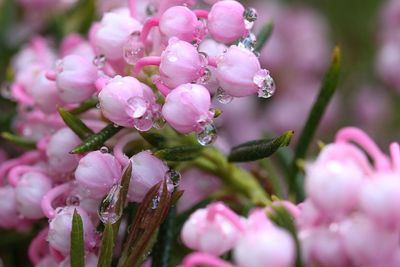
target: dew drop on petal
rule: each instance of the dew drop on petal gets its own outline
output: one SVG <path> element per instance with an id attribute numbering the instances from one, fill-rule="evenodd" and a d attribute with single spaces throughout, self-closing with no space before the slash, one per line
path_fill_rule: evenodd
<path id="1" fill-rule="evenodd" d="M 217 136 L 217 132 L 215 127 L 213 123 L 207 123 L 203 126 L 203 130 L 201 132 L 197 133 L 197 139 L 198 143 L 204 146 L 211 144 L 216 140 Z"/>
<path id="2" fill-rule="evenodd" d="M 147 110 L 142 116 L 133 120 L 133 126 L 139 131 L 146 131 L 150 130 L 153 126 L 154 122 L 154 118 L 152 113 L 150 112 L 152 111 Z"/>
<path id="3" fill-rule="evenodd" d="M 252 8 L 248 8 L 244 11 L 243 16 L 245 24 L 245 28 L 248 30 L 250 30 L 253 28 L 254 24 L 254 23 L 257 19 L 258 15 L 256 9 Z"/>
<path id="4" fill-rule="evenodd" d="M 115 184 L 101 202 L 101 203 L 98 210 L 98 215 L 100 220 L 104 223 L 109 223 L 113 224 L 115 223 L 121 218 L 122 214 L 122 208 L 119 208 L 117 204 L 119 197 L 120 199 L 121 188 L 122 188 L 119 184 Z"/>
<path id="5" fill-rule="evenodd" d="M 248 35 L 240 39 L 239 39 L 238 43 L 238 47 L 244 48 L 250 50 L 252 53 L 255 49 L 256 44 L 257 40 L 256 37 L 253 33 L 249 33 Z"/>
<path id="6" fill-rule="evenodd" d="M 276 89 L 275 84 L 273 79 L 270 75 L 269 71 L 265 69 L 261 69 L 263 70 L 258 71 L 253 78 L 253 81 L 257 86 L 259 88 L 258 93 L 258 97 L 263 98 L 269 98 L 275 93 Z"/>
<path id="7" fill-rule="evenodd" d="M 219 103 L 220 102 L 222 104 L 229 104 L 231 101 L 232 103 L 233 97 L 225 92 L 222 88 L 219 88 L 218 87 L 216 96 Z"/>
<path id="8" fill-rule="evenodd" d="M 123 55 L 124 59 L 128 64 L 133 65 L 141 58 L 145 55 L 145 48 L 141 41 L 140 40 L 140 32 L 135 32 L 130 35 L 130 36 L 126 42 L 123 47 Z"/>
<path id="9" fill-rule="evenodd" d="M 204 85 L 208 83 L 211 79 L 212 74 L 210 69 L 206 68 L 203 71 L 202 75 L 201 76 L 198 80 L 198 84 L 199 83 Z"/>
<path id="10" fill-rule="evenodd" d="M 95 56 L 93 60 L 93 64 L 99 69 L 105 68 L 104 67 L 106 62 L 106 58 L 105 55 L 101 55 L 103 54 Z"/>
<path id="11" fill-rule="evenodd" d="M 156 113 L 153 125 L 153 127 L 157 129 L 161 129 L 165 127 L 166 123 L 166 121 L 163 117 L 161 113 L 162 112 L 157 112 L 159 113 Z"/>
<path id="12" fill-rule="evenodd" d="M 109 153 L 109 148 L 105 146 L 103 146 L 100 148 L 100 152 L 104 154 L 107 153 Z"/>

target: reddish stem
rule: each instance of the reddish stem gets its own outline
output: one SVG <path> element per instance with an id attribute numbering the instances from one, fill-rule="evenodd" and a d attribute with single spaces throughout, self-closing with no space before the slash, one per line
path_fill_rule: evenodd
<path id="1" fill-rule="evenodd" d="M 48 229 L 47 227 L 43 229 L 37 234 L 37 235 L 31 242 L 28 251 L 28 256 L 31 262 L 35 265 L 39 263 L 42 258 L 43 253 L 45 248 L 47 244 L 46 238 L 48 234 Z"/>
<path id="2" fill-rule="evenodd" d="M 212 255 L 205 253 L 198 252 L 194 252 L 185 257 L 183 261 L 180 266 L 183 267 L 194 267 L 200 265 L 212 267 L 233 267 L 233 265 L 218 258 Z"/>
<path id="3" fill-rule="evenodd" d="M 139 74 L 142 69 L 146 66 L 152 65 L 157 66 L 159 66 L 161 63 L 161 58 L 157 56 L 147 56 L 149 57 L 144 57 L 139 60 L 135 65 L 133 70 L 135 74 Z"/>
<path id="4" fill-rule="evenodd" d="M 9 173 L 8 178 L 9 184 L 13 186 L 14 187 L 17 185 L 19 180 L 21 176 L 27 172 L 38 172 L 44 174 L 46 174 L 47 173 L 45 169 L 39 167 L 24 165 L 20 165 L 22 166 L 17 166 L 11 169 Z"/>
<path id="5" fill-rule="evenodd" d="M 221 215 L 222 216 L 228 220 L 236 227 L 238 231 L 244 232 L 245 231 L 245 227 L 239 216 L 223 204 L 218 202 L 210 205 L 207 209 L 208 210 L 207 217 L 208 220 L 213 221 L 217 215 Z"/>
<path id="6" fill-rule="evenodd" d="M 197 17 L 198 18 L 208 19 L 209 12 L 206 10 L 193 10 L 193 12 Z"/>
<path id="7" fill-rule="evenodd" d="M 150 32 L 152 28 L 158 26 L 159 24 L 159 20 L 155 18 L 151 18 L 147 19 L 143 26 L 140 36 L 140 39 L 143 44 L 146 44 L 147 39 Z"/>
<path id="8" fill-rule="evenodd" d="M 42 210 L 46 217 L 50 219 L 54 218 L 56 214 L 55 210 L 52 205 L 52 202 L 58 197 L 69 192 L 71 188 L 69 183 L 65 183 L 55 187 L 50 190 L 44 195 L 42 199 L 41 206 Z"/>

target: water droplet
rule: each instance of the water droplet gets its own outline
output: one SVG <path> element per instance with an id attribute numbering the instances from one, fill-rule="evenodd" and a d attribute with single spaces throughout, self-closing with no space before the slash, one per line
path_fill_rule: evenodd
<path id="1" fill-rule="evenodd" d="M 101 106 L 99 102 L 96 104 L 96 108 L 99 109 L 101 108 Z"/>
<path id="2" fill-rule="evenodd" d="M 254 23 L 257 19 L 258 15 L 256 9 L 252 8 L 248 8 L 244 11 L 243 15 L 245 24 L 245 28 L 248 30 L 250 30 L 253 28 L 254 24 Z"/>
<path id="3" fill-rule="evenodd" d="M 162 112 L 158 112 L 155 117 L 153 125 L 153 127 L 157 129 L 161 129 L 165 127 L 166 123 L 166 121 L 163 117 L 161 113 Z"/>
<path id="4" fill-rule="evenodd" d="M 233 97 L 227 94 L 222 88 L 218 88 L 217 91 L 217 98 L 218 102 L 220 102 L 222 104 L 229 104 L 233 99 Z"/>
<path id="5" fill-rule="evenodd" d="M 153 209 L 153 210 L 157 208 L 160 202 L 160 197 L 159 195 L 155 195 L 157 196 L 153 197 L 151 204 L 151 209 Z"/>
<path id="6" fill-rule="evenodd" d="M 203 71 L 203 72 L 202 76 L 198 79 L 198 83 L 205 85 L 206 84 L 211 80 L 212 74 L 211 70 L 207 68 L 206 67 Z"/>
<path id="7" fill-rule="evenodd" d="M 144 98 L 137 96 L 136 96 L 128 99 L 127 102 L 128 105 L 127 110 L 128 115 L 134 118 L 140 118 L 145 115 L 145 114 L 148 109 L 149 103 Z"/>
<path id="8" fill-rule="evenodd" d="M 258 93 L 258 97 L 263 98 L 268 98 L 272 96 L 275 93 L 276 89 L 275 84 L 273 79 L 270 75 L 269 71 L 265 69 L 262 69 L 256 73 L 253 79 L 253 81 L 257 86 L 259 88 Z"/>
<path id="9" fill-rule="evenodd" d="M 102 201 L 99 207 L 98 212 L 99 219 L 104 223 L 109 223 L 113 224 L 115 223 L 121 218 L 122 214 L 122 208 L 117 207 L 117 203 L 120 196 L 121 188 L 122 188 L 119 184 L 115 184 L 110 190 L 109 192 Z"/>
<path id="10" fill-rule="evenodd" d="M 99 55 L 95 56 L 93 60 L 93 64 L 99 69 L 101 69 L 105 66 L 106 60 L 106 59 L 105 55 Z"/>
<path id="11" fill-rule="evenodd" d="M 253 52 L 255 48 L 257 39 L 256 40 L 256 36 L 252 33 L 249 33 L 248 35 L 240 39 L 239 39 L 238 43 L 238 47 L 241 47 L 249 50 Z"/>
<path id="12" fill-rule="evenodd" d="M 104 153 L 109 153 L 109 148 L 105 146 L 103 146 L 100 148 L 100 152 L 106 154 Z"/>
<path id="13" fill-rule="evenodd" d="M 195 34 L 194 32 L 195 38 L 195 44 L 199 44 L 205 37 L 208 33 L 207 22 L 206 20 L 201 18 L 202 19 L 199 19 L 196 25 L 195 30 Z"/>
<path id="14" fill-rule="evenodd" d="M 169 169 L 165 175 L 167 182 L 168 185 L 172 187 L 173 188 L 168 188 L 170 191 L 170 189 L 174 190 L 175 189 L 179 186 L 181 178 L 181 174 L 177 171 L 173 169 Z"/>
<path id="15" fill-rule="evenodd" d="M 140 40 L 140 32 L 135 32 L 130 35 L 130 36 L 124 45 L 123 50 L 123 56 L 125 60 L 128 64 L 132 65 L 136 64 L 137 61 L 145 55 L 145 50 L 144 46 Z"/>
<path id="16" fill-rule="evenodd" d="M 1 86 L 1 93 L 0 93 L 3 98 L 8 99 L 12 99 L 11 86 L 8 82 L 4 82 Z"/>
<path id="17" fill-rule="evenodd" d="M 153 126 L 154 122 L 154 118 L 152 113 L 150 112 L 152 111 L 147 110 L 144 115 L 138 118 L 135 118 L 133 122 L 135 128 L 139 131 L 146 131 L 150 130 Z"/>
<path id="18" fill-rule="evenodd" d="M 203 126 L 203 130 L 201 132 L 197 133 L 197 139 L 198 143 L 204 146 L 211 144 L 216 140 L 217 136 L 217 132 L 215 127 L 213 123 L 207 123 Z"/>
<path id="19" fill-rule="evenodd" d="M 66 204 L 69 206 L 79 206 L 80 204 L 80 199 L 79 197 L 74 195 L 69 195 L 71 196 L 68 196 L 66 200 Z"/>
<path id="20" fill-rule="evenodd" d="M 155 15 L 158 11 L 157 5 L 154 3 L 149 3 L 146 7 L 146 14 L 147 16 L 151 16 Z"/>
<path id="21" fill-rule="evenodd" d="M 202 68 L 206 68 L 208 65 L 208 55 L 204 52 L 199 52 L 200 62 L 200 64 Z"/>
<path id="22" fill-rule="evenodd" d="M 119 125 L 114 123 L 113 126 L 114 128 L 118 128 L 119 126 Z"/>

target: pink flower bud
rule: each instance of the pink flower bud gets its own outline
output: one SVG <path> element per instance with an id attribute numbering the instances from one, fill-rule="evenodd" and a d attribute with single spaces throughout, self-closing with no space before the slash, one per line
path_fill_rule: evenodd
<path id="1" fill-rule="evenodd" d="M 197 84 L 184 84 L 171 91 L 171 93 L 166 97 L 164 106 L 162 108 L 162 113 L 167 122 L 176 130 L 182 133 L 188 133 L 201 130 L 203 124 L 212 121 L 213 114 L 209 111 L 211 103 L 210 94 L 206 88 Z"/>
<path id="2" fill-rule="evenodd" d="M 219 1 L 213 5 L 208 16 L 208 26 L 209 32 L 216 41 L 227 44 L 233 43 L 233 42 L 247 34 L 248 30 L 246 28 L 244 18 L 243 16 L 245 9 L 239 2 L 232 0 L 228 0 L 224 1 Z"/>
<path id="3" fill-rule="evenodd" d="M 94 247 L 95 243 L 95 230 L 93 225 L 89 217 L 83 210 L 78 207 L 74 206 L 68 206 L 63 208 L 59 208 L 55 217 L 50 221 L 49 225 L 49 229 L 48 240 L 51 247 L 64 255 L 68 255 L 70 250 L 70 246 L 72 223 L 72 219 L 75 208 L 82 219 L 83 224 L 84 240 L 85 244 L 87 248 Z"/>
<path id="4" fill-rule="evenodd" d="M 62 128 L 55 133 L 50 139 L 46 149 L 46 153 L 48 161 L 50 168 L 59 173 L 65 173 L 73 171 L 77 167 L 78 163 L 78 156 L 69 153 L 72 149 L 80 144 L 81 140 L 69 128 Z"/>
<path id="5" fill-rule="evenodd" d="M 181 40 L 188 42 L 192 42 L 196 37 L 196 29 L 199 23 L 197 18 L 195 14 L 188 8 L 184 6 L 175 6 L 168 9 L 164 12 L 160 18 L 159 25 L 160 31 L 168 38 L 172 37 L 176 37 Z"/>
<path id="6" fill-rule="evenodd" d="M 86 192 L 90 196 L 94 198 L 98 199 L 106 195 L 113 185 L 120 180 L 121 176 L 121 166 L 114 156 L 107 153 L 103 153 L 99 151 L 95 151 L 89 153 L 80 160 L 77 168 L 75 172 L 75 177 L 78 183 Z"/>
<path id="7" fill-rule="evenodd" d="M 57 111 L 57 108 L 64 105 L 64 102 L 60 98 L 55 81 L 49 81 L 45 76 L 45 71 L 41 71 L 37 78 L 34 81 L 30 88 L 30 92 L 34 100 L 36 105 L 43 111 L 47 113 L 52 113 Z"/>
<path id="8" fill-rule="evenodd" d="M 17 208 L 21 215 L 29 219 L 39 219 L 44 217 L 41 207 L 41 202 L 43 197 L 52 187 L 50 178 L 43 174 L 38 172 L 27 172 L 20 178 L 17 184 L 16 189 Z"/>
<path id="9" fill-rule="evenodd" d="M 204 58 L 202 56 L 193 45 L 187 42 L 173 38 L 169 40 L 169 45 L 165 49 L 161 55 L 160 72 L 162 82 L 167 86 L 171 88 L 174 88 L 186 83 L 189 83 L 195 81 L 200 78 L 203 74 L 204 68 L 207 65 Z"/>
<path id="10" fill-rule="evenodd" d="M 16 193 L 14 188 L 10 186 L 6 186 L 4 187 L 0 187 L 0 198 L 4 201 L 0 201 L 0 227 L 2 228 L 6 228 L 6 229 L 14 227 L 20 222 L 20 219 L 17 212 L 17 208 Z"/>
<path id="11" fill-rule="evenodd" d="M 97 78 L 97 70 L 95 66 L 89 60 L 84 57 L 76 55 L 68 55 L 59 62 L 57 66 L 57 73 L 56 80 L 61 99 L 67 103 L 79 103 L 89 98 L 93 95 L 96 90 L 94 83 Z"/>
<path id="12" fill-rule="evenodd" d="M 326 162 L 321 163 L 317 162 L 306 167 L 306 176 L 305 187 L 310 200 L 323 215 L 330 218 L 336 218 L 344 215 L 357 206 L 359 197 L 360 189 L 363 179 L 363 174 L 360 168 L 352 162 L 343 162 L 331 160 Z"/>
<path id="13" fill-rule="evenodd" d="M 293 266 L 295 258 L 295 244 L 292 238 L 288 232 L 272 225 L 266 226 L 256 229 L 248 228 L 243 235 L 238 241 L 234 249 L 234 258 L 236 263 L 240 266 L 265 267 L 265 266 L 288 267 Z"/>
<path id="14" fill-rule="evenodd" d="M 243 224 L 239 216 L 233 213 L 230 209 L 219 203 L 215 203 L 204 209 L 200 209 L 193 213 L 185 223 L 182 229 L 181 238 L 185 245 L 192 249 L 218 256 L 223 254 L 232 249 L 236 244 L 240 236 L 243 229 Z"/>
<path id="15" fill-rule="evenodd" d="M 92 253 L 89 253 L 85 255 L 85 259 L 84 266 L 87 267 L 97 267 L 98 262 L 98 258 L 96 254 Z M 59 267 L 71 267 L 71 264 L 70 257 L 68 257 L 57 266 Z"/>
<path id="16" fill-rule="evenodd" d="M 390 259 L 398 248 L 398 235 L 394 234 L 393 230 L 388 229 L 376 223 L 368 217 L 360 214 L 358 214 L 348 219 L 340 224 L 340 229 L 342 236 L 342 243 L 348 255 L 355 266 L 381 266 L 381 262 L 386 259 Z"/>
<path id="17" fill-rule="evenodd" d="M 127 8 L 122 8 L 111 12 L 105 13 L 102 19 L 101 24 L 95 34 L 95 43 L 99 50 L 101 54 L 103 54 L 109 59 L 113 60 L 117 60 L 123 58 L 123 48 L 131 33 L 136 32 L 141 30 L 141 24 L 136 20 L 131 17 Z"/>
<path id="18" fill-rule="evenodd" d="M 260 63 L 257 57 L 248 49 L 236 46 L 231 46 L 224 55 L 223 55 L 218 63 L 217 72 L 217 79 L 221 87 L 228 95 L 236 97 L 241 97 L 254 94 L 259 91 L 259 88 L 254 81 L 256 74 L 261 71 Z M 230 2 L 232 1 L 223 1 L 218 3 Z"/>
<path id="19" fill-rule="evenodd" d="M 59 267 L 59 265 L 56 261 L 52 256 L 47 256 L 43 258 L 36 264 L 35 263 L 35 267 Z"/>
<path id="20" fill-rule="evenodd" d="M 132 174 L 128 194 L 128 199 L 133 202 L 141 202 L 148 191 L 152 187 L 163 180 L 168 169 L 164 162 L 152 155 L 151 151 L 143 151 L 130 158 L 132 165 Z"/>
<path id="21" fill-rule="evenodd" d="M 152 122 L 153 117 L 159 106 L 155 102 L 155 96 L 151 89 L 134 78 L 129 76 L 126 77 L 116 76 L 108 82 L 99 94 L 99 100 L 101 109 L 105 117 L 106 117 L 114 123 L 118 125 L 130 128 L 135 127 L 140 130 L 147 130 L 151 128 L 153 123 Z M 140 126 L 142 122 L 147 122 L 147 126 L 143 128 Z"/>
<path id="22" fill-rule="evenodd" d="M 363 211 L 378 223 L 379 223 L 387 227 L 391 227 L 397 229 L 400 225 L 400 212 L 395 203 L 400 203 L 400 180 L 397 174 L 377 174 L 365 182 L 361 191 L 360 204 Z"/>

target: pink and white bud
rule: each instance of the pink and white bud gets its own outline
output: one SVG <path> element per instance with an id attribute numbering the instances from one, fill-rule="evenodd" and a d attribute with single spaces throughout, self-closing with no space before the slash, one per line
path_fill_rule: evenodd
<path id="1" fill-rule="evenodd" d="M 165 164 L 165 163 L 156 157 L 152 155 L 151 151 L 143 151 L 130 158 L 132 165 L 132 174 L 129 187 L 128 196 L 129 201 L 136 202 L 141 202 L 148 191 L 155 185 L 163 180 L 169 168 Z"/>
<path id="2" fill-rule="evenodd" d="M 120 180 L 122 174 L 121 170 L 121 166 L 117 160 L 113 155 L 107 153 L 103 153 L 99 151 L 95 151 L 89 153 L 80 160 L 77 168 L 75 172 L 75 177 L 78 185 L 82 187 L 87 194 L 87 195 L 97 199 L 101 198 L 108 193 L 112 186 Z"/>
<path id="3" fill-rule="evenodd" d="M 45 71 L 41 71 L 37 78 L 34 81 L 30 88 L 30 93 L 32 96 L 36 105 L 44 112 L 49 113 L 57 112 L 57 108 L 64 105 L 64 102 L 60 98 L 57 88 L 56 83 L 47 79 L 45 75 Z"/>
<path id="4" fill-rule="evenodd" d="M 147 130 L 151 128 L 153 123 L 152 119 L 158 109 L 155 96 L 151 89 L 148 86 L 141 83 L 135 78 L 128 76 L 126 77 L 116 76 L 108 82 L 99 94 L 99 101 L 102 112 L 106 118 L 118 125 L 131 128 L 135 127 L 140 130 Z M 146 124 L 144 128 L 140 127 L 142 122 Z"/>
<path id="5" fill-rule="evenodd" d="M 242 4 L 236 1 L 232 0 L 228 0 L 224 1 L 220 1 L 214 4 L 211 9 L 208 16 L 208 28 L 209 32 L 213 38 L 217 41 L 222 43 L 229 44 L 234 42 L 238 39 L 246 35 L 249 32 L 246 28 L 244 18 L 243 16 L 245 9 Z"/>
<path id="6" fill-rule="evenodd" d="M 400 203 L 400 180 L 398 174 L 377 174 L 369 180 L 365 181 L 361 191 L 360 202 L 361 209 L 371 218 L 381 225 L 394 229 L 399 229 L 400 225 L 400 212 L 397 208 L 395 203 Z"/>
<path id="7" fill-rule="evenodd" d="M 203 86 L 196 84 L 185 84 L 176 88 L 166 97 L 165 102 L 162 108 L 162 114 L 165 119 L 173 128 L 182 133 L 198 132 L 201 131 L 204 124 L 212 121 L 213 115 L 210 111 L 211 99 L 209 91 Z"/>
<path id="8" fill-rule="evenodd" d="M 354 266 L 381 266 L 380 263 L 385 259 L 390 259 L 398 248 L 398 235 L 393 233 L 393 230 L 388 229 L 376 223 L 368 217 L 357 213 L 356 215 L 340 223 L 340 230 L 342 237 L 342 243 L 351 261 L 353 262 Z"/>
<path id="9" fill-rule="evenodd" d="M 236 46 L 231 46 L 223 56 L 219 60 L 217 68 L 217 79 L 221 87 L 229 96 L 240 97 L 251 95 L 257 93 L 260 89 L 254 81 L 255 76 L 261 71 L 261 67 L 258 58 L 248 49 Z M 223 1 L 218 3 L 230 2 L 232 1 Z"/>
<path id="10" fill-rule="evenodd" d="M 50 255 L 43 258 L 36 264 L 35 263 L 35 267 L 59 267 L 59 263 L 57 263 L 57 261 Z"/>
<path id="11" fill-rule="evenodd" d="M 49 227 L 48 240 L 50 247 L 56 250 L 64 255 L 68 255 L 70 250 L 70 246 L 72 225 L 72 220 L 75 208 L 82 218 L 84 237 L 85 248 L 93 248 L 96 243 L 95 229 L 88 215 L 83 210 L 78 207 L 74 206 L 66 206 L 68 207 L 58 208 L 57 213 L 54 218 L 50 220 Z"/>
<path id="12" fill-rule="evenodd" d="M 92 253 L 89 253 L 85 255 L 84 260 L 84 266 L 87 267 L 97 267 L 98 261 L 98 257 L 96 254 Z M 59 267 L 71 267 L 71 264 L 70 257 L 67 257 L 66 259 L 61 262 L 58 266 Z"/>
<path id="13" fill-rule="evenodd" d="M 235 261 L 239 267 L 245 267 L 249 266 L 256 267 L 274 266 L 285 267 L 290 267 L 294 264 L 296 252 L 294 241 L 288 232 L 272 225 L 269 226 L 261 227 L 257 229 L 248 228 L 239 240 L 234 248 L 234 257 Z"/>
<path id="14" fill-rule="evenodd" d="M 345 215 L 358 205 L 360 190 L 364 176 L 360 168 L 351 162 L 343 162 L 333 160 L 320 163 L 317 160 L 317 162 L 306 167 L 306 177 L 305 186 L 307 194 L 314 205 L 324 216 L 333 219 Z"/>
<path id="15" fill-rule="evenodd" d="M 70 151 L 81 143 L 81 141 L 77 135 L 68 128 L 62 128 L 55 133 L 50 139 L 46 149 L 46 153 L 48 160 L 49 167 L 53 170 L 58 173 L 67 173 L 73 171 L 77 167 L 78 163 L 78 156 L 70 153 Z"/>
<path id="16" fill-rule="evenodd" d="M 228 208 L 220 203 L 214 203 L 203 209 L 199 209 L 191 215 L 182 228 L 181 239 L 186 246 L 194 250 L 211 254 L 217 256 L 224 254 L 233 248 L 237 243 L 244 229 L 244 226 L 241 218 Z"/>
<path id="17" fill-rule="evenodd" d="M 96 89 L 94 84 L 98 77 L 96 68 L 91 61 L 84 57 L 77 55 L 68 55 L 61 60 L 57 65 L 56 81 L 60 96 L 61 99 L 67 103 L 79 103 L 91 97 L 95 93 Z"/>
<path id="18" fill-rule="evenodd" d="M 179 40 L 176 38 L 169 39 L 169 45 L 165 49 L 161 55 L 161 61 L 159 69 L 162 82 L 167 86 L 171 88 L 174 88 L 186 83 L 190 83 L 195 81 L 203 75 L 204 69 L 207 64 L 206 61 L 193 45 L 187 42 Z"/>
<path id="19" fill-rule="evenodd" d="M 52 188 L 52 184 L 50 178 L 43 174 L 38 172 L 27 172 L 20 178 L 16 186 L 16 191 L 17 209 L 20 214 L 24 217 L 30 219 L 39 219 L 45 216 L 41 208 L 41 202 L 44 195 Z"/>
<path id="20" fill-rule="evenodd" d="M 160 18 L 159 23 L 159 28 L 161 32 L 168 38 L 175 37 L 183 41 L 190 42 L 194 41 L 196 38 L 196 32 L 199 22 L 196 15 L 188 8 L 184 6 L 173 6 L 165 11 Z"/>
<path id="21" fill-rule="evenodd" d="M 5 187 L 0 187 L 0 198 L 4 200 L 0 202 L 0 227 L 3 228 L 7 229 L 15 227 L 20 223 L 20 219 L 18 215 L 17 209 L 16 192 L 14 188 L 10 186 L 3 186 Z"/>
<path id="22" fill-rule="evenodd" d="M 138 21 L 131 17 L 128 8 L 120 8 L 111 12 L 105 13 L 103 17 L 100 25 L 98 29 L 95 34 L 94 39 L 96 47 L 98 48 L 100 53 L 105 55 L 107 59 L 114 60 L 123 59 L 123 48 L 128 39 L 130 35 L 134 32 L 140 31 L 142 26 Z"/>

